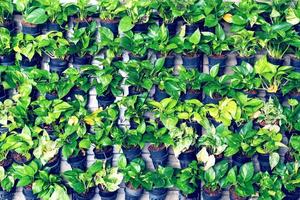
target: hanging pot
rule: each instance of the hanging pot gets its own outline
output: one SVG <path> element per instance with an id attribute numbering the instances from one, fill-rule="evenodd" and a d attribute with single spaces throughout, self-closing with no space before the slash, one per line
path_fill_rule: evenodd
<path id="1" fill-rule="evenodd" d="M 250 65 L 254 66 L 256 57 L 254 55 L 249 57 L 244 57 L 238 56 L 236 57 L 237 63 L 237 65 L 241 65 L 243 61 L 244 62 L 251 64 Z"/>
<path id="2" fill-rule="evenodd" d="M 143 93 L 145 92 L 145 89 L 138 86 L 129 86 L 128 91 L 129 89 L 129 95 L 128 93 L 129 96 L 142 94 Z"/>
<path id="3" fill-rule="evenodd" d="M 80 57 L 75 55 L 74 57 L 73 55 L 73 61 L 72 63 L 75 68 L 79 69 L 81 66 L 86 65 L 90 65 L 92 63 L 93 57 L 90 55 L 85 55 L 84 57 Z"/>
<path id="4" fill-rule="evenodd" d="M 295 99 L 299 101 L 300 101 L 300 92 L 296 91 L 293 91 L 288 94 L 289 98 Z"/>
<path id="5" fill-rule="evenodd" d="M 217 191 L 212 191 L 205 187 L 203 187 L 202 195 L 203 199 L 204 200 L 220 200 L 222 197 L 222 191 L 221 189 L 215 190 Z"/>
<path id="6" fill-rule="evenodd" d="M 86 99 L 88 103 L 88 94 L 84 91 L 81 89 L 77 87 L 73 87 L 70 91 L 65 97 L 66 101 L 74 101 L 76 99 L 76 95 L 80 95 L 84 97 L 84 99 Z"/>
<path id="7" fill-rule="evenodd" d="M 112 93 L 113 92 L 109 92 L 108 94 L 102 96 L 98 96 L 97 94 L 98 107 L 100 107 L 105 108 L 109 106 L 113 103 L 114 103 L 114 102 L 116 98 Z"/>
<path id="8" fill-rule="evenodd" d="M 72 200 L 90 200 L 94 197 L 95 193 L 95 188 L 93 187 L 94 188 L 90 188 L 89 191 L 83 194 L 79 194 L 75 192 L 72 193 Z"/>
<path id="9" fill-rule="evenodd" d="M 176 35 L 177 29 L 177 25 L 178 27 L 177 21 L 172 22 L 174 23 L 167 23 L 166 26 L 169 32 L 169 36 L 173 37 L 174 36 Z"/>
<path id="10" fill-rule="evenodd" d="M 60 174 L 60 171 L 61 167 L 60 169 L 61 160 L 60 153 L 56 154 L 45 166 L 46 169 L 49 169 L 49 173 L 54 174 Z"/>
<path id="11" fill-rule="evenodd" d="M 300 72 L 300 59 L 296 58 L 295 56 L 291 56 L 291 58 L 290 63 L 292 67 L 293 65 L 293 67 L 296 72 Z"/>
<path id="12" fill-rule="evenodd" d="M 154 188 L 156 189 L 151 189 L 153 190 L 149 191 L 149 200 L 165 200 L 168 192 L 168 189 L 166 188 Z"/>
<path id="13" fill-rule="evenodd" d="M 58 94 L 55 92 L 51 93 L 46 93 L 45 98 L 50 101 L 53 100 L 58 99 Z"/>
<path id="14" fill-rule="evenodd" d="M 284 97 L 280 91 L 275 92 L 277 93 L 272 93 L 266 92 L 265 98 L 266 98 L 267 101 L 269 98 L 275 99 L 273 98 L 277 98 L 279 101 L 280 102 L 282 103 L 284 101 Z"/>
<path id="15" fill-rule="evenodd" d="M 147 33 L 148 31 L 148 27 L 151 25 L 148 23 L 137 23 L 133 28 L 133 32 L 136 33 Z"/>
<path id="16" fill-rule="evenodd" d="M 26 164 L 30 162 L 33 158 L 31 155 L 31 158 L 28 159 L 24 156 L 14 151 L 13 151 L 11 155 L 12 155 L 12 158 L 14 162 L 21 165 L 22 164 Z"/>
<path id="17" fill-rule="evenodd" d="M 42 59 L 38 56 L 36 55 L 31 59 L 33 60 L 30 60 L 27 58 L 23 56 L 22 55 L 22 60 L 20 62 L 20 66 L 25 69 L 27 68 L 31 68 L 36 66 L 39 67 L 40 65 L 39 59 L 40 60 Z"/>
<path id="18" fill-rule="evenodd" d="M 187 126 L 188 126 L 193 128 L 200 137 L 202 134 L 202 127 L 198 122 L 192 121 L 188 121 L 186 122 Z"/>
<path id="19" fill-rule="evenodd" d="M 272 169 L 271 171 L 271 167 L 269 161 L 269 156 L 271 155 L 267 154 L 258 154 L 258 159 L 260 167 L 260 171 L 264 172 L 268 171 L 267 172 L 271 173 Z"/>
<path id="20" fill-rule="evenodd" d="M 39 25 L 31 24 L 24 21 L 21 22 L 22 28 L 22 33 L 27 34 L 34 36 L 40 35 L 41 33 L 41 26 Z"/>
<path id="21" fill-rule="evenodd" d="M 15 65 L 15 55 L 14 53 L 10 53 L 12 54 L 0 56 L 0 65 L 5 66 L 11 66 Z"/>
<path id="22" fill-rule="evenodd" d="M 141 151 L 140 147 L 133 147 L 129 148 L 125 147 L 122 147 L 123 152 L 128 162 L 130 162 L 136 158 L 140 157 L 142 153 L 142 149 Z"/>
<path id="23" fill-rule="evenodd" d="M 258 98 L 259 92 L 258 91 L 253 89 L 254 90 L 243 90 L 242 92 L 250 98 Z"/>
<path id="24" fill-rule="evenodd" d="M 222 96 L 216 93 L 212 95 L 214 96 L 212 97 L 211 97 L 207 95 L 205 95 L 203 102 L 206 104 L 210 104 L 210 103 L 214 104 L 218 104 L 223 98 Z"/>
<path id="25" fill-rule="evenodd" d="M 87 18 L 82 20 L 76 16 L 74 16 L 73 19 L 73 25 L 74 27 L 78 26 L 79 29 L 82 28 L 90 27 L 88 26 L 93 22 L 93 18 L 91 17 L 87 17 Z"/>
<path id="26" fill-rule="evenodd" d="M 100 19 L 100 23 L 101 27 L 105 27 L 111 30 L 115 37 L 118 35 L 118 28 L 120 20 L 118 19 L 108 20 L 110 19 Z"/>
<path id="27" fill-rule="evenodd" d="M 108 146 L 103 149 L 98 149 L 94 148 L 94 151 L 93 149 L 95 159 L 97 159 L 105 161 L 108 165 L 112 166 L 113 156 L 113 146 Z"/>
<path id="28" fill-rule="evenodd" d="M 125 200 L 139 200 L 143 194 L 143 190 L 142 188 L 134 189 L 127 184 L 125 190 Z"/>
<path id="29" fill-rule="evenodd" d="M 164 99 L 167 98 L 171 97 L 163 90 L 160 90 L 158 86 L 155 86 L 155 92 L 153 98 L 154 96 L 154 100 L 159 102 Z"/>
<path id="30" fill-rule="evenodd" d="M 32 187 L 32 185 L 28 185 L 28 186 L 23 187 L 22 192 L 26 200 L 37 200 L 39 199 L 36 194 L 33 194 Z"/>
<path id="31" fill-rule="evenodd" d="M 168 149 L 163 145 L 161 145 L 157 147 L 156 146 L 152 144 L 153 145 L 149 145 L 148 149 L 150 153 L 150 156 L 152 160 L 153 165 L 157 170 L 158 166 L 166 167 L 166 166 L 168 162 L 168 158 L 169 154 L 168 153 Z"/>
<path id="32" fill-rule="evenodd" d="M 68 67 L 68 61 L 59 59 L 54 59 L 50 58 L 49 66 L 50 72 L 59 74 L 60 76 Z"/>
<path id="33" fill-rule="evenodd" d="M 0 85 L 0 102 L 4 102 L 7 98 L 7 94 L 2 85 Z"/>
<path id="34" fill-rule="evenodd" d="M 200 200 L 201 198 L 199 193 L 197 190 L 191 194 L 185 195 L 180 192 L 179 196 L 179 200 Z"/>
<path id="35" fill-rule="evenodd" d="M 191 162 L 197 159 L 196 156 L 196 148 L 192 147 L 190 147 L 190 149 L 186 151 L 181 153 L 178 158 L 180 162 L 181 169 L 187 168 Z"/>
<path id="36" fill-rule="evenodd" d="M 117 190 L 113 192 L 105 191 L 100 187 L 98 187 L 99 189 L 99 194 L 101 198 L 101 200 L 116 200 L 118 192 L 118 190 Z"/>
<path id="37" fill-rule="evenodd" d="M 12 34 L 15 30 L 15 24 L 13 20 L 14 19 L 5 19 L 4 23 L 0 23 L 0 27 L 1 27 L 8 29 Z"/>
<path id="38" fill-rule="evenodd" d="M 274 58 L 269 55 L 267 55 L 267 59 L 269 63 L 270 61 L 270 63 L 275 65 L 282 66 L 284 65 L 284 61 L 286 61 L 284 59 L 280 59 Z"/>
<path id="39" fill-rule="evenodd" d="M 74 156 L 70 156 L 67 160 L 67 162 L 71 165 L 72 169 L 73 169 L 77 168 L 82 170 L 85 171 L 87 167 L 87 154 L 84 150 L 80 150 L 82 151 L 79 151 L 78 155 Z"/>
<path id="40" fill-rule="evenodd" d="M 65 24 L 59 25 L 59 24 L 48 21 L 45 25 L 46 32 L 56 31 L 59 32 L 63 32 L 64 30 L 65 29 L 61 27 L 65 26 Z"/>
<path id="41" fill-rule="evenodd" d="M 229 192 L 230 200 L 246 200 L 250 198 L 245 197 L 241 197 L 236 194 L 234 187 L 231 187 L 229 190 Z"/>
<path id="42" fill-rule="evenodd" d="M 187 69 L 196 69 L 200 71 L 201 73 L 203 70 L 203 55 L 201 54 L 197 54 L 193 55 L 183 55 L 182 58 L 183 63 L 182 65 Z"/>
<path id="43" fill-rule="evenodd" d="M 199 90 L 188 89 L 185 94 L 184 92 L 181 96 L 182 101 L 194 99 L 202 100 L 202 92 L 203 91 Z"/>
<path id="44" fill-rule="evenodd" d="M 239 152 L 238 153 L 232 156 L 232 162 L 233 166 L 237 166 L 239 168 L 244 164 L 250 162 L 251 162 L 251 158 L 250 158 Z"/>
<path id="45" fill-rule="evenodd" d="M 203 27 L 203 23 L 199 22 L 198 23 L 194 23 L 189 25 L 188 23 L 185 28 L 186 29 L 185 32 L 186 36 L 190 36 L 191 35 L 199 28 L 201 30 L 202 25 Z"/>
<path id="46" fill-rule="evenodd" d="M 0 166 L 4 168 L 6 170 L 10 167 L 13 162 L 13 160 L 11 156 L 11 153 L 8 153 L 6 157 L 7 158 L 1 161 L 0 162 Z"/>
<path id="47" fill-rule="evenodd" d="M 147 54 L 146 52 L 145 55 L 135 55 L 131 53 L 129 53 L 129 59 L 132 60 L 142 61 L 147 60 L 148 55 Z"/>
<path id="48" fill-rule="evenodd" d="M 15 188 L 13 188 L 10 192 L 6 191 L 4 191 L 1 187 L 0 190 L 0 199 L 3 200 L 13 200 L 14 198 Z"/>
<path id="49" fill-rule="evenodd" d="M 211 55 L 209 56 L 208 57 L 208 61 L 209 71 L 213 66 L 218 65 L 219 65 L 219 71 L 218 75 L 223 75 L 225 71 L 227 59 L 227 56 L 226 55 L 222 55 L 214 56 L 216 55 Z"/>
<path id="50" fill-rule="evenodd" d="M 285 195 L 284 200 L 298 200 L 300 197 L 300 188 L 296 188 L 296 190 L 291 192 L 287 190 L 286 189 L 283 185 L 282 190 Z"/>

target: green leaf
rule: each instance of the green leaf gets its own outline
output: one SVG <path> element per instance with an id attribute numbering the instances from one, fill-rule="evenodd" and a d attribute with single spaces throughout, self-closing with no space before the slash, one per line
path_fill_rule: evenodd
<path id="1" fill-rule="evenodd" d="M 28 22 L 32 24 L 41 24 L 45 23 L 48 19 L 48 17 L 44 9 L 42 8 L 38 8 L 34 10 L 25 18 L 26 22 Z"/>
<path id="2" fill-rule="evenodd" d="M 197 29 L 189 38 L 189 42 L 190 42 L 195 45 L 199 44 L 201 35 L 199 29 Z"/>
<path id="3" fill-rule="evenodd" d="M 214 78 L 218 75 L 219 69 L 219 64 L 218 64 L 214 66 L 210 69 L 210 75 Z"/>
<path id="4" fill-rule="evenodd" d="M 270 153 L 270 157 L 269 160 L 271 169 L 272 169 L 277 166 L 278 162 L 279 164 L 280 157 L 278 153 L 274 152 L 271 154 Z"/>
<path id="5" fill-rule="evenodd" d="M 250 181 L 254 174 L 254 166 L 252 162 L 248 162 L 250 163 L 247 163 L 243 165 L 242 166 L 240 170 L 241 177 L 243 178 L 244 182 L 246 182 Z"/>
<path id="6" fill-rule="evenodd" d="M 212 28 L 210 27 L 214 27 L 218 24 L 218 20 L 214 15 L 210 14 L 207 16 L 206 16 L 205 20 L 205 24 L 203 24 L 207 27 Z"/>
<path id="7" fill-rule="evenodd" d="M 134 27 L 134 25 L 131 18 L 129 16 L 125 16 L 120 20 L 119 27 L 119 32 L 126 32 L 130 30 Z"/>
<path id="8" fill-rule="evenodd" d="M 44 182 L 41 180 L 37 180 L 33 183 L 32 188 L 34 194 L 40 193 L 43 189 Z"/>

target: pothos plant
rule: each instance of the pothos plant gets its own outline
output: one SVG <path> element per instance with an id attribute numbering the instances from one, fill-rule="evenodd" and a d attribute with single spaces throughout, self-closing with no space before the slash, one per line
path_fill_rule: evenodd
<path id="1" fill-rule="evenodd" d="M 204 1 L 194 0 L 190 0 L 186 2 L 180 2 L 176 3 L 178 4 L 176 8 L 179 9 L 177 8 L 183 7 L 182 11 L 184 11 L 182 15 L 183 18 L 185 22 L 189 25 L 193 24 L 198 23 L 205 18 L 204 12 L 203 8 L 205 5 Z"/>
<path id="2" fill-rule="evenodd" d="M 98 6 L 99 4 L 99 8 L 100 18 L 102 20 L 108 20 L 106 21 L 113 20 L 118 20 L 125 14 L 126 10 L 126 9 L 121 3 L 119 0 L 112 0 L 114 1 L 106 0 L 102 0 L 104 1 L 99 1 Z"/>
<path id="3" fill-rule="evenodd" d="M 92 21 L 88 18 L 90 17 L 97 12 L 98 8 L 98 6 L 92 4 L 91 0 L 78 0 L 73 4 L 75 5 L 77 9 L 75 13 L 78 19 L 75 19 L 82 22 L 85 21 L 89 22 Z"/>
<path id="4" fill-rule="evenodd" d="M 280 200 L 284 198 L 284 194 L 282 191 L 282 182 L 279 176 L 275 174 L 270 174 L 267 172 L 261 172 L 260 179 L 258 182 L 259 190 L 259 200 L 268 199 L 273 199 Z"/>
<path id="5" fill-rule="evenodd" d="M 181 10 L 180 8 L 182 4 L 182 3 L 177 1 L 171 0 L 164 0 L 160 1 L 154 1 L 154 7 L 157 11 L 159 16 L 163 21 L 166 25 L 167 24 L 173 23 L 176 18 L 182 16 L 184 12 L 183 11 L 184 9 Z"/>
<path id="6" fill-rule="evenodd" d="M 0 167 L 0 179 L 1 183 L 0 185 L 2 190 L 9 192 L 12 190 L 15 184 L 15 178 L 14 178 L 12 173 L 11 172 L 6 170 L 1 166 Z"/>
<path id="7" fill-rule="evenodd" d="M 287 77 L 292 68 L 291 66 L 280 66 L 272 64 L 268 62 L 266 56 L 265 56 L 259 60 L 255 63 L 254 69 L 256 74 L 258 74 L 258 75 L 262 81 L 262 86 L 267 92 L 272 93 L 276 93 L 281 90 L 282 84 L 283 86 L 286 81 L 285 77 Z"/>
<path id="8" fill-rule="evenodd" d="M 9 30 L 3 27 L 0 27 L 0 56 L 6 56 L 12 53 L 12 42 L 13 40 Z"/>
<path id="9" fill-rule="evenodd" d="M 287 81 L 282 87 L 281 89 L 282 93 L 284 96 L 288 94 L 290 94 L 290 97 L 293 98 L 293 97 L 298 95 L 300 92 L 299 88 L 300 84 L 300 73 L 295 71 L 293 71 L 289 73 L 285 78 Z"/>
<path id="10" fill-rule="evenodd" d="M 298 131 L 300 130 L 300 123 L 299 118 L 300 110 L 300 106 L 299 102 L 295 99 L 288 99 L 288 106 L 285 106 L 284 109 L 284 113 L 286 117 L 286 123 L 287 129 L 289 132 Z"/>
<path id="11" fill-rule="evenodd" d="M 13 2 L 10 0 L 3 0 L 2 2 L 1 0 L 0 7 L 0 24 L 3 25 L 4 25 L 6 21 L 10 20 L 12 17 L 13 12 L 14 8 Z"/>
<path id="12" fill-rule="evenodd" d="M 121 37 L 120 46 L 130 52 L 131 55 L 136 56 L 141 56 L 143 57 L 147 55 L 148 45 L 148 41 L 147 43 L 148 37 L 146 34 L 140 33 L 134 33 L 131 31 L 127 31 L 129 32 L 123 33 L 125 34 Z"/>
<path id="13" fill-rule="evenodd" d="M 257 48 L 258 50 L 257 40 L 255 36 L 254 37 L 255 32 L 253 31 L 246 30 L 242 30 L 240 31 L 235 33 L 231 36 L 229 40 L 232 46 L 233 46 L 233 50 L 241 57 L 250 57 L 256 54 Z"/>
<path id="14" fill-rule="evenodd" d="M 14 38 L 13 43 L 13 48 L 16 53 L 16 59 L 19 61 L 23 60 L 22 59 L 23 56 L 31 61 L 36 54 L 40 55 L 41 57 L 42 53 L 42 49 L 39 46 L 38 40 L 37 38 L 33 36 L 28 34 L 18 33 L 16 37 Z"/>

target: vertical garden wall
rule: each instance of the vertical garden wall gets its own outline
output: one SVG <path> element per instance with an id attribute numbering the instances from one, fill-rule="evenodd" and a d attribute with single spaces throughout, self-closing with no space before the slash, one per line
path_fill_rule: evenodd
<path id="1" fill-rule="evenodd" d="M 0 0 L 0 200 L 18 199 L 83 200 L 96 199 L 111 200 L 118 199 L 135 200 L 142 199 L 161 200 L 188 199 L 195 200 L 200 199 L 211 200 L 226 199 L 297 200 L 300 195 L 300 133 L 300 38 L 299 34 L 300 8 L 298 1 L 288 0 L 266 1 L 242 0 L 237 3 L 219 0 L 99 0 L 95 1 L 79 0 L 68 3 L 57 0 Z"/>

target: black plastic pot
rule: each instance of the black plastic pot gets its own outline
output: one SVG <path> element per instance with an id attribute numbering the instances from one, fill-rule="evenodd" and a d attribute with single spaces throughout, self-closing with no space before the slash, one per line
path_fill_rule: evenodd
<path id="1" fill-rule="evenodd" d="M 223 56 L 208 56 L 208 61 L 209 71 L 213 66 L 218 65 L 219 65 L 219 71 L 218 75 L 223 75 L 226 67 L 227 56 L 225 55 L 221 55 Z"/>
<path id="2" fill-rule="evenodd" d="M 7 99 L 7 94 L 2 85 L 0 85 L 0 101 L 2 102 Z"/>
<path id="3" fill-rule="evenodd" d="M 67 101 L 72 101 L 76 99 L 76 95 L 80 95 L 84 97 L 86 99 L 88 98 L 88 94 L 84 91 L 79 88 L 75 87 L 71 89 L 71 90 L 65 97 Z"/>
<path id="4" fill-rule="evenodd" d="M 185 94 L 184 92 L 181 96 L 181 98 L 184 102 L 184 100 L 196 99 L 201 100 L 202 98 L 202 94 L 201 90 L 187 90 Z"/>
<path id="5" fill-rule="evenodd" d="M 29 187 L 31 188 L 27 187 L 23 187 L 22 192 L 26 200 L 37 200 L 39 199 L 35 193 L 34 195 L 31 187 Z"/>
<path id="6" fill-rule="evenodd" d="M 55 132 L 52 126 L 44 126 L 43 128 L 46 130 L 51 140 L 53 140 L 53 141 L 57 139 L 58 137 L 55 133 Z"/>
<path id="7" fill-rule="evenodd" d="M 79 194 L 75 192 L 72 193 L 72 200 L 90 200 L 94 197 L 95 193 L 95 188 L 93 187 L 94 188 L 90 188 L 90 189 L 87 193 L 83 194 Z"/>
<path id="8" fill-rule="evenodd" d="M 164 145 L 163 148 L 153 149 L 151 148 L 151 144 L 148 148 L 149 152 L 150 152 L 150 156 L 152 160 L 152 162 L 155 168 L 156 168 L 157 170 L 158 166 L 162 166 L 165 167 L 167 165 L 168 161 L 168 156 L 169 156 L 167 148 Z"/>
<path id="9" fill-rule="evenodd" d="M 107 162 L 105 163 L 109 165 L 112 166 L 113 156 L 113 146 L 109 146 L 104 149 L 99 150 L 95 148 L 94 151 L 93 149 L 95 159 L 97 159 L 102 160 Z"/>
<path id="10" fill-rule="evenodd" d="M 14 162 L 20 165 L 25 164 L 26 164 L 32 161 L 33 157 L 32 155 L 30 159 L 25 159 L 27 158 L 23 156 L 18 154 L 19 153 L 13 152 L 12 153 L 12 158 Z"/>
<path id="11" fill-rule="evenodd" d="M 49 66 L 50 72 L 58 73 L 59 75 L 63 73 L 61 72 L 64 72 L 68 67 L 68 61 L 59 59 L 50 59 Z"/>
<path id="12" fill-rule="evenodd" d="M 143 189 L 142 188 L 136 189 L 132 189 L 126 186 L 125 191 L 125 200 L 139 200 L 141 197 L 143 193 Z"/>
<path id="13" fill-rule="evenodd" d="M 110 92 L 110 93 L 104 96 L 97 96 L 98 106 L 104 108 L 108 107 L 110 105 L 115 102 L 116 97 Z"/>
<path id="14" fill-rule="evenodd" d="M 181 153 L 178 158 L 180 162 L 180 165 L 182 169 L 187 168 L 192 161 L 196 160 L 196 150 L 197 149 L 193 148 L 185 152 L 183 152 Z"/>
<path id="15" fill-rule="evenodd" d="M 206 95 L 205 96 L 203 102 L 206 104 L 213 103 L 214 104 L 218 104 L 221 99 L 222 101 L 222 97 L 217 97 L 211 98 L 210 96 Z"/>
<path id="16" fill-rule="evenodd" d="M 150 191 L 149 192 L 149 200 L 165 200 L 166 197 L 168 192 L 168 189 L 164 188 L 158 188 L 154 189 Z"/>
<path id="17" fill-rule="evenodd" d="M 283 187 L 282 190 L 285 195 L 284 200 L 298 200 L 300 196 L 300 188 L 296 188 L 296 190 L 292 192 L 290 192 Z"/>
<path id="18" fill-rule="evenodd" d="M 132 30 L 133 30 L 134 33 L 147 33 L 148 31 L 149 23 L 141 23 L 139 24 L 135 24 L 135 25 Z"/>
<path id="19" fill-rule="evenodd" d="M 164 66 L 166 68 L 171 68 L 175 66 L 175 62 L 176 56 L 174 55 L 169 55 L 165 57 L 165 61 Z"/>
<path id="20" fill-rule="evenodd" d="M 294 27 L 295 31 L 299 34 L 300 34 L 300 24 L 296 24 Z"/>
<path id="21" fill-rule="evenodd" d="M 67 159 L 67 162 L 71 165 L 72 169 L 73 169 L 77 168 L 82 170 L 85 171 L 87 167 L 87 156 L 86 152 L 80 151 L 78 155 L 76 156 L 72 156 Z"/>
<path id="22" fill-rule="evenodd" d="M 199 28 L 200 30 L 202 25 L 199 21 L 198 23 L 195 23 L 190 25 L 186 25 L 186 33 L 185 31 L 186 35 L 187 36 L 191 35 Z"/>
<path id="23" fill-rule="evenodd" d="M 192 121 L 187 121 L 186 123 L 188 126 L 193 128 L 199 136 L 202 134 L 202 127 L 199 123 Z"/>
<path id="24" fill-rule="evenodd" d="M 101 198 L 101 200 L 115 200 L 117 198 L 118 190 L 117 190 L 113 192 L 103 191 L 103 190 L 99 188 L 99 194 Z"/>
<path id="25" fill-rule="evenodd" d="M 13 158 L 12 160 L 10 153 L 8 153 L 5 160 L 0 161 L 0 166 L 4 168 L 6 170 L 10 167 L 13 162 Z"/>
<path id="26" fill-rule="evenodd" d="M 252 66 L 256 63 L 255 62 L 256 57 L 254 55 L 250 57 L 242 57 L 238 56 L 236 57 L 237 63 L 237 65 L 241 65 L 243 61 L 244 62 L 251 64 Z"/>
<path id="27" fill-rule="evenodd" d="M 298 58 L 292 56 L 290 62 L 291 66 L 293 66 L 295 71 L 300 72 L 300 59 L 296 59 Z"/>
<path id="28" fill-rule="evenodd" d="M 75 56 L 73 56 L 73 65 L 78 66 L 86 65 L 90 65 L 92 61 L 93 58 L 91 57 L 93 56 L 87 55 L 83 57 Z"/>
<path id="29" fill-rule="evenodd" d="M 166 26 L 169 32 L 169 36 L 175 36 L 177 31 L 177 25 L 178 27 L 177 21 L 172 22 L 174 23 L 167 23 Z"/>
<path id="30" fill-rule="evenodd" d="M 128 161 L 129 162 L 130 162 L 136 158 L 140 157 L 142 153 L 142 149 L 141 151 L 140 147 L 127 148 L 123 147 L 122 148 L 123 152 L 125 156 Z"/>
<path id="31" fill-rule="evenodd" d="M 164 90 L 160 90 L 157 85 L 155 88 L 155 91 L 154 96 L 153 96 L 155 101 L 159 101 L 159 102 L 164 99 L 170 97 Z"/>
<path id="32" fill-rule="evenodd" d="M 4 191 L 1 187 L 0 189 L 0 199 L 3 200 L 13 200 L 15 191 L 15 188 L 13 188 L 10 192 Z"/>
<path id="33" fill-rule="evenodd" d="M 271 169 L 269 161 L 269 154 L 258 154 L 258 159 L 260 167 L 260 171 L 265 172 L 266 172 L 266 171 L 270 173 L 271 171 Z"/>
<path id="34" fill-rule="evenodd" d="M 88 26 L 92 23 L 93 19 L 92 17 L 89 17 L 83 20 L 82 20 L 75 16 L 73 19 L 73 24 L 74 28 L 76 26 L 78 26 L 79 29 L 82 28 L 90 27 Z"/>
<path id="35" fill-rule="evenodd" d="M 5 66 L 11 66 L 15 65 L 15 54 L 11 53 L 12 54 L 1 56 L 0 57 L 0 65 Z"/>
<path id="36" fill-rule="evenodd" d="M 222 190 L 215 191 L 210 193 L 205 189 L 203 187 L 202 194 L 203 200 L 218 200 L 222 198 Z"/>
<path id="37" fill-rule="evenodd" d="M 232 156 L 232 162 L 233 166 L 237 166 L 239 168 L 244 164 L 250 162 L 251 162 L 251 158 L 250 158 L 246 156 L 241 153 L 238 153 Z"/>
<path id="38" fill-rule="evenodd" d="M 283 66 L 284 64 L 284 59 L 280 59 L 274 58 L 268 55 L 267 58 L 268 62 L 269 62 L 275 65 Z"/>
<path id="39" fill-rule="evenodd" d="M 284 97 L 281 92 L 274 93 L 270 93 L 266 92 L 265 98 L 268 100 L 270 98 L 274 98 L 272 99 L 276 98 L 280 101 L 278 102 L 283 102 L 284 101 Z"/>
<path id="40" fill-rule="evenodd" d="M 3 22 L 5 23 L 0 23 L 0 27 L 1 27 L 8 29 L 12 34 L 15 30 L 15 24 L 13 20 L 14 19 L 7 19 Z"/>
<path id="41" fill-rule="evenodd" d="M 22 22 L 21 25 L 22 23 L 22 33 L 27 34 L 29 34 L 33 36 L 36 36 L 41 34 L 41 27 L 40 25 L 36 25 L 28 24 Z"/>
<path id="42" fill-rule="evenodd" d="M 144 91 L 145 93 L 145 89 L 141 88 L 142 87 L 133 86 L 129 86 L 128 91 L 129 89 L 129 95 L 128 93 L 129 96 L 134 95 L 138 95 L 143 93 Z"/>
<path id="43" fill-rule="evenodd" d="M 52 100 L 58 99 L 58 95 L 55 93 L 46 93 L 45 97 L 46 99 L 51 101 Z"/>
<path id="44" fill-rule="evenodd" d="M 48 22 L 45 24 L 45 28 L 47 32 L 55 31 L 62 32 L 64 31 L 63 26 L 65 26 L 65 24 L 61 25 L 60 25 L 56 23 Z"/>
<path id="45" fill-rule="evenodd" d="M 183 195 L 181 192 L 179 195 L 179 200 L 200 200 L 201 198 L 199 193 L 197 190 L 191 194 L 187 195 Z"/>
<path id="46" fill-rule="evenodd" d="M 60 153 L 59 153 L 53 158 L 55 158 L 52 162 L 48 162 L 45 166 L 48 170 L 49 168 L 49 172 L 52 174 L 60 174 L 60 171 L 61 167 L 60 169 L 61 160 Z"/>
<path id="47" fill-rule="evenodd" d="M 183 66 L 187 69 L 196 69 L 200 71 L 201 73 L 203 70 L 203 55 L 201 54 L 196 54 L 198 55 L 188 56 L 184 55 L 182 56 Z"/>
<path id="48" fill-rule="evenodd" d="M 250 90 L 252 91 L 246 90 L 241 91 L 250 98 L 257 98 L 259 94 L 260 93 L 256 90 Z"/>
<path id="49" fill-rule="evenodd" d="M 31 61 L 27 58 L 23 56 L 21 61 L 20 62 L 20 66 L 25 69 L 27 68 L 31 68 L 36 66 L 39 67 L 39 63 L 41 63 L 37 60 L 41 59 L 40 60 L 42 59 L 38 56 L 34 56 Z"/>
<path id="50" fill-rule="evenodd" d="M 229 190 L 229 196 L 230 200 L 246 200 L 249 198 L 245 197 L 241 197 L 237 196 L 236 192 L 235 192 L 234 188 L 231 187 Z"/>
<path id="51" fill-rule="evenodd" d="M 118 28 L 120 20 L 119 19 L 111 20 L 101 20 L 100 18 L 100 23 L 101 27 L 105 27 L 109 29 L 113 32 L 114 36 L 117 36 L 118 34 Z"/>
<path id="52" fill-rule="evenodd" d="M 129 59 L 132 60 L 142 61 L 147 59 L 147 53 L 144 55 L 135 55 L 131 53 L 129 53 Z"/>

